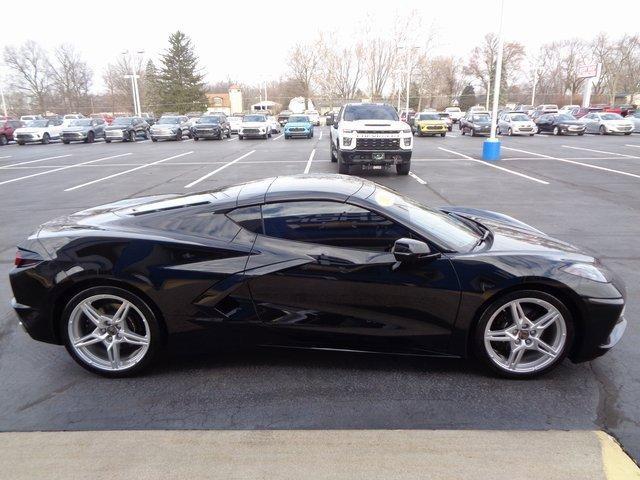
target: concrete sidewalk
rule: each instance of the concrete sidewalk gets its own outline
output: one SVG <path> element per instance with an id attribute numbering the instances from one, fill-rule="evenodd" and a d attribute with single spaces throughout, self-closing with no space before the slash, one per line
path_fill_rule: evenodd
<path id="1" fill-rule="evenodd" d="M 191 431 L 111 431 L 0 433 L 0 479 L 30 479 L 198 479 L 202 478 L 225 479 L 405 479 L 427 478 L 431 480 L 530 480 L 640 480 L 640 470 L 612 438 L 601 432 L 583 431 L 339 430 Z"/>

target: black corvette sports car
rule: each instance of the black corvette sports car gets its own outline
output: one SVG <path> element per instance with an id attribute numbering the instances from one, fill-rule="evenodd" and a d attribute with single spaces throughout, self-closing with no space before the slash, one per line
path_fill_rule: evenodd
<path id="1" fill-rule="evenodd" d="M 26 331 L 36 340 L 65 345 L 72 357 L 87 370 L 108 376 L 130 375 L 149 365 L 165 343 L 180 337 L 230 344 L 348 350 L 365 352 L 474 357 L 502 376 L 523 378 L 545 373 L 567 357 L 576 362 L 594 359 L 615 345 L 625 331 L 624 289 L 618 279 L 589 255 L 506 215 L 468 208 L 429 208 L 375 183 L 358 178 L 333 174 L 269 178 L 193 195 L 164 195 L 131 199 L 96 207 L 45 223 L 18 248 L 14 268 L 10 274 L 15 309 Z"/>

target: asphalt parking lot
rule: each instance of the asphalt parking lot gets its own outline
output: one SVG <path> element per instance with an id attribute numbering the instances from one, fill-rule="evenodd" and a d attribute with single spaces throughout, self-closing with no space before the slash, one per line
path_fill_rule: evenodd
<path id="1" fill-rule="evenodd" d="M 411 176 L 399 178 L 394 171 L 361 174 L 431 205 L 466 205 L 503 212 L 594 253 L 625 279 L 628 290 L 627 316 L 631 323 L 623 340 L 612 352 L 594 362 L 575 365 L 568 362 L 541 379 L 521 382 L 496 379 L 469 361 L 286 351 L 262 351 L 172 355 L 143 377 L 112 381 L 92 375 L 77 366 L 63 348 L 34 342 L 19 329 L 9 304 L 11 294 L 6 273 L 0 280 L 0 430 L 189 429 L 335 428 L 370 429 L 604 429 L 614 435 L 637 461 L 640 457 L 640 362 L 638 317 L 640 313 L 640 136 L 515 137 L 503 138 L 503 160 L 489 164 L 480 160 L 482 138 L 461 137 L 456 129 L 445 138 L 416 138 Z M 134 196 L 171 192 L 194 192 L 267 176 L 304 173 L 337 173 L 337 166 L 329 161 L 328 127 L 317 128 L 313 139 L 287 140 L 277 135 L 268 140 L 200 141 L 29 145 L 0 147 L 0 199 L 3 214 L 0 229 L 0 257 L 5 274 L 12 266 L 16 245 L 45 220 L 92 206 Z"/>

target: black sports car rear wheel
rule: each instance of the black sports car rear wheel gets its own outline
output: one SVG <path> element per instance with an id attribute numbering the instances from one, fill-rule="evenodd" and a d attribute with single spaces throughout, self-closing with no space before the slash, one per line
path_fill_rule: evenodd
<path id="1" fill-rule="evenodd" d="M 135 374 L 150 364 L 158 350 L 161 343 L 158 322 L 149 306 L 138 296 L 124 289 L 113 287 L 91 287 L 79 293 L 71 299 L 64 309 L 62 317 L 61 331 L 67 350 L 77 363 L 89 371 L 110 377 L 122 377 Z"/>
<path id="2" fill-rule="evenodd" d="M 569 351 L 573 338 L 573 323 L 571 313 L 561 300 L 547 293 L 534 290 L 513 292 L 498 299 L 484 311 L 475 331 L 475 353 L 495 372 L 502 376 L 510 378 L 531 378 L 547 372 L 559 364 Z"/>

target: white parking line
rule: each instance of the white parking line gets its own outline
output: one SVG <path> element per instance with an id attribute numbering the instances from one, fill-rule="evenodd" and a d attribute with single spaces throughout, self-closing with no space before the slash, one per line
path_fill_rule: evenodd
<path id="1" fill-rule="evenodd" d="M 120 157 L 131 155 L 131 153 L 126 153 L 118 155 L 111 156 L 89 161 L 83 162 L 76 164 L 64 166 L 45 171 L 32 174 L 25 176 L 12 179 L 1 182 L 0 181 L 0 185 L 11 183 L 35 177 L 68 169 L 77 167 L 81 165 L 87 165 L 93 163 Z"/>
<path id="2" fill-rule="evenodd" d="M 468 160 L 482 164 L 487 166 L 493 168 L 530 180 L 544 185 L 548 185 L 550 183 L 509 169 L 495 165 L 491 163 L 473 158 L 468 156 L 461 153 L 446 149 L 442 147 L 438 147 L 439 149 L 447 152 L 453 154 L 460 156 Z"/>
<path id="3" fill-rule="evenodd" d="M 10 165 L 0 166 L 0 169 L 22 165 L 35 163 L 48 160 L 63 158 L 72 156 L 72 154 L 67 154 L 65 155 L 55 156 L 34 160 L 16 163 Z"/>
<path id="4" fill-rule="evenodd" d="M 236 140 L 238 140 L 238 137 L 233 137 L 226 140 L 226 141 L 230 142 Z"/>
<path id="5" fill-rule="evenodd" d="M 217 173 L 241 160 L 254 153 L 257 150 L 253 150 L 223 165 L 217 169 L 207 174 L 188 184 L 183 188 L 189 188 L 216 174 Z"/>
<path id="6" fill-rule="evenodd" d="M 596 150 L 587 148 L 570 146 L 566 145 L 562 145 L 563 148 L 567 148 L 576 150 L 591 151 L 589 152 L 599 153 L 607 155 L 612 155 L 624 157 L 629 158 L 636 158 L 634 159 L 640 158 L 640 157 L 631 155 L 624 154 L 613 152 L 604 151 L 600 150 Z"/>
<path id="7" fill-rule="evenodd" d="M 109 179 L 113 178 L 145 168 L 151 166 L 167 161 L 187 155 L 193 153 L 193 150 L 188 152 L 182 153 L 168 158 L 145 164 L 120 172 L 104 177 L 72 187 L 68 188 L 64 190 L 66 192 L 71 191 L 90 185 Z"/>
<path id="8" fill-rule="evenodd" d="M 501 147 L 505 149 L 527 154 L 558 161 L 582 166 L 595 169 L 632 177 L 636 178 L 640 178 L 640 176 L 632 173 L 622 171 L 594 165 L 575 161 L 567 159 L 550 156 L 533 152 L 523 151 L 525 150 L 516 149 L 508 147 Z"/>
<path id="9" fill-rule="evenodd" d="M 640 148 L 640 145 L 629 144 L 625 144 L 625 146 L 629 147 Z"/>
<path id="10" fill-rule="evenodd" d="M 426 186 L 427 182 L 415 174 L 411 171 L 410 170 L 409 175 L 419 183 Z"/>
<path id="11" fill-rule="evenodd" d="M 307 174 L 309 173 L 312 162 L 315 155 L 316 149 L 313 149 L 310 155 L 305 168 L 304 173 Z"/>
<path id="12" fill-rule="evenodd" d="M 0 159 L 5 159 L 10 158 L 13 156 L 9 155 L 7 156 L 0 156 Z"/>
<path id="13" fill-rule="evenodd" d="M 282 134 L 274 138 L 272 138 L 272 140 L 276 140 L 282 137 L 284 134 Z"/>
<path id="14" fill-rule="evenodd" d="M 323 130 L 321 130 L 319 136 L 319 140 L 322 139 L 323 135 Z"/>

